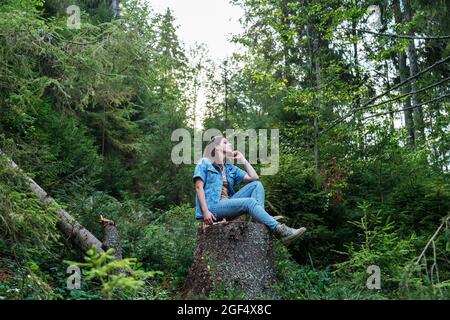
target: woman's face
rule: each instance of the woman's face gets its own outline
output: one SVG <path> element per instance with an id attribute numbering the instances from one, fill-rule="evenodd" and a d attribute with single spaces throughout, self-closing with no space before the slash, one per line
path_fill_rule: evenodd
<path id="1" fill-rule="evenodd" d="M 223 138 L 220 143 L 216 146 L 216 150 L 219 152 L 223 152 L 226 154 L 231 154 L 233 150 L 232 151 L 232 147 L 228 140 L 225 138 Z"/>

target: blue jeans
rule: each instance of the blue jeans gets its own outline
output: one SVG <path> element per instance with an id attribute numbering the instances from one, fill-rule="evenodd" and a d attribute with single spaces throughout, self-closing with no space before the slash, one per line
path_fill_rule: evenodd
<path id="1" fill-rule="evenodd" d="M 262 183 L 258 181 L 254 181 L 249 183 L 242 188 L 231 197 L 227 199 L 220 200 L 219 203 L 210 208 L 210 212 L 214 214 L 218 221 L 225 219 L 229 220 L 237 217 L 245 213 L 249 213 L 255 220 L 266 225 L 269 229 L 274 230 L 279 223 L 269 214 L 265 211 L 264 206 L 265 192 Z"/>

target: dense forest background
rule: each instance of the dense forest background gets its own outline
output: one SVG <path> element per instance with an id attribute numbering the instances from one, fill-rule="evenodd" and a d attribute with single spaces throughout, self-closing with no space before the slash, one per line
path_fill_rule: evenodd
<path id="1" fill-rule="evenodd" d="M 280 170 L 276 175 L 260 177 L 266 190 L 269 212 L 288 216 L 290 226 L 307 226 L 307 236 L 288 249 L 276 242 L 277 298 L 290 299 L 448 299 L 450 295 L 450 230 L 447 223 L 450 212 L 450 109 L 448 85 L 450 74 L 450 2 L 445 0 L 231 0 L 246 12 L 241 22 L 245 31 L 232 39 L 245 48 L 219 65 L 210 59 L 203 45 L 188 49 L 181 45 L 176 34 L 177 24 L 170 10 L 161 15 L 151 10 L 151 1 L 121 0 L 119 11 L 111 8 L 119 1 L 97 0 L 1 0 L 0 5 L 0 125 L 0 265 L 0 299 L 177 299 L 194 255 L 197 224 L 194 218 L 194 191 L 191 179 L 194 165 L 174 165 L 170 160 L 172 130 L 186 127 L 193 133 L 201 116 L 196 107 L 199 86 L 207 88 L 206 114 L 202 120 L 203 128 L 280 128 Z M 24 181 L 24 173 L 36 181 L 91 232 L 101 237 L 100 214 L 117 222 L 125 257 L 137 258 L 123 261 L 119 268 L 130 267 L 140 271 L 133 276 L 107 277 L 117 267 L 104 256 L 90 250 L 80 291 L 67 289 L 67 261 L 84 261 L 85 254 L 58 232 L 54 207 L 43 206 Z M 68 29 L 65 8 L 74 3 L 81 8 L 81 29 Z M 366 286 L 367 266 L 378 265 L 381 271 L 381 290 L 369 290 Z M 239 297 L 240 292 L 216 292 L 210 297 L 223 299 Z M 23 173 L 9 169 L 7 159 L 16 161 Z M 379 12 L 379 21 L 370 11 Z"/>

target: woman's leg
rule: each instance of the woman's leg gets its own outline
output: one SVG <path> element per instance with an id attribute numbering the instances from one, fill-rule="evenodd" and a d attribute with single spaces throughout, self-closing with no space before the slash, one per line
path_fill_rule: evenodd
<path id="1" fill-rule="evenodd" d="M 231 197 L 232 199 L 239 198 L 254 198 L 260 206 L 264 209 L 265 193 L 264 187 L 260 181 L 254 181 L 247 184 L 243 187 Z"/>
<path id="2" fill-rule="evenodd" d="M 216 217 L 219 221 L 225 218 L 234 218 L 244 213 L 248 213 L 257 221 L 264 224 L 272 230 L 276 230 L 275 229 L 279 223 L 270 216 L 258 202 L 253 198 L 232 198 L 230 199 L 222 200 L 216 205 L 209 209 Z"/>

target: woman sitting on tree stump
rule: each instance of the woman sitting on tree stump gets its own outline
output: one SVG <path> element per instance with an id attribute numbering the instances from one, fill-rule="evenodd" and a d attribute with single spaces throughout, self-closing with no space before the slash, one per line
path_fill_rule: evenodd
<path id="1" fill-rule="evenodd" d="M 208 143 L 204 151 L 203 157 L 196 167 L 193 178 L 196 190 L 196 219 L 202 220 L 207 224 L 212 224 L 216 221 L 231 220 L 245 213 L 249 214 L 257 221 L 266 225 L 285 245 L 300 237 L 307 230 L 303 227 L 298 229 L 291 228 L 277 221 L 281 217 L 273 217 L 264 210 L 264 189 L 255 170 L 239 151 L 233 151 L 230 142 L 223 136 L 215 136 Z M 236 159 L 240 159 L 244 165 L 245 171 L 230 163 L 226 162 L 226 156 Z M 233 186 L 243 182 L 247 184 L 235 193 L 233 187 Z"/>

